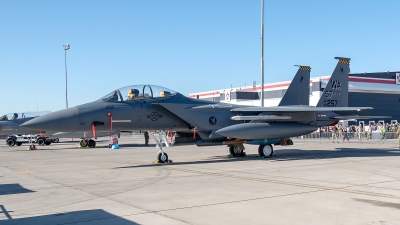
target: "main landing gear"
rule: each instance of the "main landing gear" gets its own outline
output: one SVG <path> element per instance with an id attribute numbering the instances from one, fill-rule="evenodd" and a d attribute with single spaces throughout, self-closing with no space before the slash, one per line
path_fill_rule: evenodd
<path id="1" fill-rule="evenodd" d="M 266 145 L 260 145 L 258 149 L 259 156 L 264 157 L 271 157 L 273 154 L 273 146 L 270 144 Z"/>
<path id="2" fill-rule="evenodd" d="M 82 139 L 80 142 L 79 148 L 80 147 L 84 148 L 88 147 L 93 148 L 96 146 L 96 142 L 94 140 L 90 139 L 89 140 L 87 139 Z"/>
<path id="3" fill-rule="evenodd" d="M 241 145 L 230 145 L 229 148 L 229 152 L 232 157 L 241 157 L 246 156 L 246 153 L 244 152 L 245 148 L 244 148 L 243 144 L 239 144 Z"/>
<path id="4" fill-rule="evenodd" d="M 243 143 L 245 142 L 242 140 L 226 140 L 228 141 L 224 141 L 223 144 L 228 146 L 229 148 L 230 157 L 241 157 L 246 156 L 246 153 L 244 151 L 245 149 Z"/>

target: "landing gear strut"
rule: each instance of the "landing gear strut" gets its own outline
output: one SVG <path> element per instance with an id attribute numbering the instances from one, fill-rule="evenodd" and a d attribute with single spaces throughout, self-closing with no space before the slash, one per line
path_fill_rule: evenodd
<path id="1" fill-rule="evenodd" d="M 153 138 L 154 138 L 156 143 L 156 147 L 160 149 L 159 150 L 157 154 L 157 160 L 153 163 L 172 163 L 172 160 L 169 160 L 168 157 L 167 153 L 164 152 L 162 148 L 163 146 L 163 139 L 167 147 L 169 147 L 169 144 L 166 138 L 165 132 L 164 131 L 160 131 L 162 132 L 159 132 L 159 138 L 157 139 L 155 134 L 153 134 Z"/>
<path id="2" fill-rule="evenodd" d="M 258 149 L 259 155 L 263 157 L 271 157 L 273 154 L 273 149 L 272 145 L 268 144 L 269 145 L 260 145 Z"/>

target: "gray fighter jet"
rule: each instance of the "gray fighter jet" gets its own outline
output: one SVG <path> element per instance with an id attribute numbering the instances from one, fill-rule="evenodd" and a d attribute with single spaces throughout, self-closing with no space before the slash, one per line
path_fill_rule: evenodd
<path id="1" fill-rule="evenodd" d="M 164 108 L 160 103 L 178 103 L 177 109 L 186 110 L 186 105 L 189 109 L 196 106 L 208 106 L 211 102 L 187 98 L 176 92 L 162 87 L 146 85 L 137 85 L 119 89 L 94 102 L 46 115 L 41 117 L 30 123 L 25 123 L 23 127 L 29 127 L 35 129 L 55 129 L 55 127 L 64 132 L 56 133 L 61 135 L 73 133 L 83 133 L 83 130 L 92 129 L 92 136 L 99 136 L 99 134 L 112 131 L 117 132 L 123 130 L 141 131 L 148 130 L 171 130 L 176 131 L 175 140 L 185 140 L 192 144 L 195 142 L 197 146 L 216 145 L 221 145 L 227 138 L 222 136 L 211 137 L 211 132 L 215 136 L 215 131 L 222 127 L 231 125 L 240 123 L 229 119 L 233 114 L 228 106 L 225 111 L 217 110 L 209 115 L 204 116 L 200 109 L 201 119 L 193 122 L 194 126 Z M 279 105 L 309 105 L 310 67 L 306 66 L 298 66 L 299 68 L 294 78 Z M 243 155 L 243 142 L 231 144 L 229 149 L 231 154 L 235 156 Z M 203 122 L 208 122 L 211 126 L 205 128 L 198 126 Z M 94 145 L 96 144 L 92 139 L 86 142 Z M 190 113 L 198 114 L 199 109 Z M 127 93 L 127 96 L 122 97 L 122 93 Z M 224 118 L 224 121 L 219 121 L 219 118 Z M 153 93 L 161 93 L 157 96 Z M 138 93 L 140 89 L 143 93 Z M 219 104 L 219 106 L 224 106 L 224 104 Z M 219 126 L 216 125 L 218 119 Z M 195 138 L 192 137 L 195 132 Z"/>
<path id="2" fill-rule="evenodd" d="M 13 146 L 19 143 L 16 143 L 16 135 L 29 134 L 41 134 L 41 137 L 36 140 L 36 143 L 40 145 L 49 145 L 54 142 L 54 143 L 58 143 L 60 138 L 79 138 L 83 139 L 80 143 L 81 147 L 86 147 L 91 140 L 92 136 L 90 129 L 86 132 L 61 132 L 47 131 L 29 128 L 24 126 L 19 126 L 32 119 L 36 118 L 36 116 L 27 116 L 23 113 L 10 113 L 4 115 L 0 117 L 0 136 L 5 137 L 9 137 L 5 139 L 9 146 Z M 97 132 L 95 137 L 113 136 L 111 135 L 119 136 L 115 131 L 113 132 L 108 131 L 104 132 Z"/>
<path id="3" fill-rule="evenodd" d="M 5 136 L 11 134 L 27 134 L 32 133 L 35 131 L 27 127 L 20 127 L 22 124 L 36 117 L 26 117 L 25 114 L 21 113 L 9 113 L 11 114 L 6 114 L 0 117 L 0 136 Z"/>
<path id="4" fill-rule="evenodd" d="M 278 107 L 253 107 L 223 103 L 212 104 L 208 101 L 188 98 L 177 92 L 158 86 L 143 85 L 129 86 L 114 91 L 96 101 L 47 114 L 24 123 L 23 126 L 35 129 L 50 130 L 56 129 L 63 132 L 71 132 L 84 131 L 91 129 L 94 134 L 98 131 L 105 131 L 110 130 L 123 131 L 171 130 L 181 134 L 195 132 L 202 138 L 195 143 L 199 145 L 220 144 L 225 143 L 236 154 L 244 151 L 243 142 L 260 145 L 260 156 L 270 156 L 273 152 L 272 144 L 288 143 L 284 140 L 290 137 L 302 135 L 315 131 L 320 126 L 330 125 L 347 116 L 358 117 L 354 113 L 373 108 L 369 107 L 347 107 L 348 82 L 349 66 L 350 59 L 344 58 L 337 58 L 339 61 L 319 103 L 316 107 L 309 106 L 309 67 L 300 66 L 298 73 Z M 161 150 L 158 155 L 158 161 L 163 162 L 168 161 L 168 155 Z"/>

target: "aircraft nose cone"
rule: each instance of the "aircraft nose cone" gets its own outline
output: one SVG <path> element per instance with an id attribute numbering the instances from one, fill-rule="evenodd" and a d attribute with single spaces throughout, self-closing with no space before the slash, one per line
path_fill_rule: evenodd
<path id="1" fill-rule="evenodd" d="M 79 127 L 79 112 L 77 107 L 70 108 L 51 113 L 35 118 L 24 123 L 20 126 L 26 127 L 32 129 L 44 131 L 63 131 L 67 132 L 72 131 L 77 131 Z"/>

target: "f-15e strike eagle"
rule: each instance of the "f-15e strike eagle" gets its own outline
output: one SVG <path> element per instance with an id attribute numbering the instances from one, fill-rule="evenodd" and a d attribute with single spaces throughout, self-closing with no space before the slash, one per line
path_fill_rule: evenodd
<path id="1" fill-rule="evenodd" d="M 272 144 L 292 144 L 289 138 L 306 134 L 315 131 L 318 127 L 336 124 L 339 120 L 360 118 L 365 119 L 374 117 L 365 117 L 357 115 L 362 111 L 372 109 L 372 107 L 348 107 L 348 80 L 350 58 L 334 57 L 339 61 L 316 107 L 309 106 L 310 66 L 300 66 L 298 71 L 279 105 L 275 107 L 267 107 L 247 106 L 222 103 L 210 104 L 210 101 L 188 98 L 177 92 L 157 86 L 143 85 L 128 86 L 114 91 L 96 101 L 70 108 L 47 114 L 24 123 L 23 126 L 36 129 L 69 132 L 86 131 L 92 129 L 93 133 L 97 131 L 150 131 L 174 131 L 181 135 L 195 130 L 202 140 L 195 141 L 197 145 L 224 144 L 229 145 L 230 153 L 235 156 L 242 155 L 244 148 L 243 143 L 259 145 L 259 155 L 264 156 L 271 156 L 273 152 Z M 168 156 L 162 149 L 158 154 L 158 162 L 168 162 Z"/>

